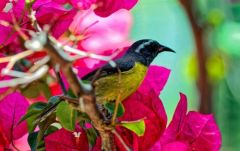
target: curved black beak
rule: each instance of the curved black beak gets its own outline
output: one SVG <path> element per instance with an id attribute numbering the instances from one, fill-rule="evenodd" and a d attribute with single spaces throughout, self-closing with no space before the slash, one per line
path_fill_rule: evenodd
<path id="1" fill-rule="evenodd" d="M 160 52 L 162 52 L 166 51 L 176 53 L 175 51 L 167 47 L 161 47 L 157 50 Z"/>

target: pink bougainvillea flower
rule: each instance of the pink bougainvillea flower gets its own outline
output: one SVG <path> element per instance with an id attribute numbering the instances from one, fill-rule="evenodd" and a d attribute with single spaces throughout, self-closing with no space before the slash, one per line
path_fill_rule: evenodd
<path id="1" fill-rule="evenodd" d="M 190 146 L 192 150 L 200 151 L 204 150 L 209 151 L 217 151 L 220 149 L 221 143 L 221 135 L 216 123 L 213 117 L 213 115 L 204 115 L 200 113 L 192 111 L 187 114 L 182 130 L 181 134 L 179 136 L 179 140 L 188 141 L 189 145 Z"/>
<path id="2" fill-rule="evenodd" d="M 20 138 L 16 140 L 14 140 L 14 145 L 21 151 L 30 151 L 31 150 L 29 145 L 28 142 L 28 134 L 26 134 Z M 13 148 L 13 146 L 10 146 L 10 148 Z"/>
<path id="3" fill-rule="evenodd" d="M 27 127 L 26 122 L 22 122 L 21 124 L 17 125 L 17 124 L 20 119 L 26 112 L 29 105 L 27 101 L 22 95 L 17 92 L 16 92 L 7 96 L 2 100 L 0 102 L 0 122 L 3 129 L 6 135 L 6 136 L 9 140 L 13 139 L 17 139 L 24 135 L 27 131 Z M 11 132 L 11 130 L 13 127 L 13 132 Z"/>
<path id="4" fill-rule="evenodd" d="M 6 136 L 5 135 L 5 134 L 2 128 L 1 129 L 1 124 L 0 126 L 0 151 L 4 151 L 5 147 L 9 145 L 10 144 Z"/>
<path id="5" fill-rule="evenodd" d="M 82 10 L 85 10 L 90 8 L 96 1 L 97 0 L 68 0 L 73 6 L 78 8 Z"/>
<path id="6" fill-rule="evenodd" d="M 62 91 L 60 85 L 59 87 L 59 83 L 55 82 L 56 83 L 51 83 L 49 86 L 51 93 L 54 97 L 54 95 L 58 95 L 62 94 Z"/>
<path id="7" fill-rule="evenodd" d="M 27 133 L 27 126 L 26 122 L 22 122 L 22 123 L 18 125 L 18 122 L 20 119 L 26 112 L 29 105 L 27 101 L 22 95 L 17 92 L 16 92 L 7 96 L 1 100 L 0 101 L 0 127 L 1 127 L 5 137 L 7 138 L 8 142 L 21 138 L 23 135 Z"/>
<path id="8" fill-rule="evenodd" d="M 0 24 L 0 49 L 4 44 L 4 46 L 8 44 L 13 41 L 16 37 L 17 33 L 11 28 L 13 27 L 2 25 L 6 23 L 12 23 L 13 17 L 14 16 L 19 23 L 21 27 L 24 27 L 25 25 L 24 23 L 26 22 L 27 18 L 25 15 L 24 10 L 25 4 L 25 0 L 18 0 L 14 1 L 6 0 L 1 0 L 0 5 L 0 20 L 3 24 Z"/>
<path id="9" fill-rule="evenodd" d="M 198 151 L 217 151 L 220 149 L 221 143 L 221 135 L 212 115 L 205 115 L 197 112 L 193 112 L 193 111 L 187 113 L 187 100 L 185 95 L 181 94 L 180 95 L 180 100 L 177 107 L 172 120 L 169 125 L 164 134 L 155 144 L 152 148 L 152 150 L 159 150 L 160 147 L 163 151 L 172 150 L 173 150 L 178 147 L 183 151 L 193 150 Z"/>
<path id="10" fill-rule="evenodd" d="M 138 0 L 97 0 L 96 3 L 96 9 L 94 10 L 97 15 L 104 17 L 108 16 L 120 9 L 125 9 L 129 10 L 136 4 Z"/>
<path id="11" fill-rule="evenodd" d="M 73 8 L 71 9 L 66 9 L 65 10 L 64 5 L 60 4 L 62 3 L 62 1 L 46 0 L 38 0 L 34 2 L 33 8 L 36 12 L 36 18 L 38 22 L 42 25 L 44 25 L 46 24 L 51 26 L 51 34 L 57 38 L 63 34 L 65 32 L 66 32 L 74 17 L 77 11 L 77 10 Z"/>
<path id="12" fill-rule="evenodd" d="M 78 42 L 78 48 L 85 51 L 95 53 L 100 55 L 109 56 L 117 51 L 117 48 L 122 48 L 128 46 L 131 42 L 128 40 L 129 38 L 130 29 L 132 24 L 132 18 L 128 11 L 123 10 L 119 11 L 108 17 L 104 18 L 97 16 L 90 10 L 86 11 L 80 12 L 75 16 L 74 20 L 70 26 L 70 30 L 77 35 L 84 38 Z M 81 76 L 85 74 L 90 70 L 92 70 L 104 64 L 105 62 L 94 59 L 88 58 L 84 58 L 76 61 L 77 62 L 73 65 L 81 71 Z M 119 53 L 122 54 L 127 50 L 125 49 Z M 88 70 L 84 72 L 83 70 Z"/>
<path id="13" fill-rule="evenodd" d="M 98 16 L 105 17 L 112 15 L 115 12 L 121 9 L 125 9 L 129 10 L 136 4 L 138 0 L 69 0 L 67 1 L 73 5 L 73 7 L 76 7 L 82 10 L 84 10 L 88 9 L 92 6 L 94 5 L 94 11 Z"/>
<path id="14" fill-rule="evenodd" d="M 184 119 L 186 115 L 187 111 L 187 105 L 186 96 L 182 94 L 180 94 L 180 100 L 177 106 L 172 120 L 168 127 L 164 133 L 163 137 L 161 139 L 162 142 L 168 142 L 172 140 L 175 140 L 175 138 L 179 131 L 182 126 L 183 122 L 182 122 Z"/>
<path id="15" fill-rule="evenodd" d="M 33 6 L 33 10 L 36 11 L 36 18 L 39 24 L 43 25 L 47 24 L 51 26 L 51 34 L 57 38 L 62 35 L 66 30 L 67 32 L 68 27 L 71 23 L 78 9 L 74 8 L 70 9 L 65 9 L 63 4 L 60 2 L 64 2 L 65 1 L 57 0 L 36 0 Z M 7 27 L 2 24 L 4 24 L 8 23 L 12 24 L 13 22 L 13 16 L 16 18 L 18 23 L 21 28 L 28 28 L 30 27 L 29 23 L 30 23 L 25 5 L 25 0 L 19 0 L 11 1 L 10 0 L 6 1 L 0 2 L 0 10 L 1 8 L 0 16 L 0 20 L 5 22 L 1 22 L 0 27 L 0 34 L 2 35 L 0 38 L 0 44 L 5 46 L 11 42 L 16 38 L 17 32 L 14 31 L 11 26 Z"/>
<path id="16" fill-rule="evenodd" d="M 187 143 L 180 142 L 176 141 L 177 142 L 173 142 L 166 144 L 163 148 L 159 147 L 161 148 L 158 147 L 153 149 L 153 148 L 150 150 L 154 151 L 156 150 L 161 151 L 192 151 Z"/>
<path id="17" fill-rule="evenodd" d="M 89 150 L 89 147 L 86 133 L 84 131 L 82 128 L 78 128 L 73 132 L 68 131 L 62 128 L 62 129 L 59 130 L 51 134 L 50 134 L 46 137 L 45 138 L 45 142 L 46 150 L 49 151 L 66 151 L 81 150 L 85 151 Z M 79 135 L 79 137 L 77 136 L 75 135 Z"/>
<path id="18" fill-rule="evenodd" d="M 122 10 L 117 12 L 106 18 L 104 18 L 97 16 L 90 10 L 86 11 L 78 12 L 70 26 L 70 31 L 77 35 L 80 35 L 84 38 L 78 44 L 80 49 L 81 48 L 89 52 L 91 52 L 99 54 L 107 50 L 115 49 L 125 47 L 130 45 L 129 40 L 128 40 L 132 23 L 132 18 L 129 12 L 125 10 Z"/>

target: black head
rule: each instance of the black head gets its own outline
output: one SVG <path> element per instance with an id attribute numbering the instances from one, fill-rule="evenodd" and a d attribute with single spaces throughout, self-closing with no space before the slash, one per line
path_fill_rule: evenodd
<path id="1" fill-rule="evenodd" d="M 149 66 L 156 56 L 160 53 L 165 51 L 176 52 L 171 49 L 158 43 L 157 41 L 149 39 L 143 39 L 145 40 L 140 40 L 133 43 L 128 52 L 129 53 L 134 54 L 132 55 L 136 56 L 137 61 L 141 62 L 142 63 L 147 66 Z"/>

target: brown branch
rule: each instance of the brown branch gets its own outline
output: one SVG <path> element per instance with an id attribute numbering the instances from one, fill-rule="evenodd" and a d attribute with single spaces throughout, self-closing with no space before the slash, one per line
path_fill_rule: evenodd
<path id="1" fill-rule="evenodd" d="M 115 130 L 112 130 L 112 133 L 115 134 L 115 135 L 121 143 L 125 149 L 127 151 L 131 151 L 131 150 L 124 141 L 120 134 Z"/>
<path id="2" fill-rule="evenodd" d="M 211 86 L 209 82 L 206 68 L 207 55 L 204 47 L 203 34 L 203 29 L 197 25 L 197 24 L 192 11 L 192 7 L 193 1 L 189 0 L 180 0 L 180 1 L 185 9 L 190 21 L 193 31 L 195 39 L 197 50 L 198 70 L 199 72 L 197 84 L 198 85 L 200 102 L 200 109 L 199 107 L 200 112 L 205 113 L 211 113 L 212 109 L 211 87 Z"/>
<path id="3" fill-rule="evenodd" d="M 82 83 L 81 83 L 72 69 L 72 63 L 70 59 L 66 58 L 60 54 L 64 51 L 62 50 L 58 50 L 62 48 L 56 47 L 55 43 L 49 39 L 48 40 L 48 41 L 46 45 L 45 44 L 45 49 L 51 58 L 51 62 L 53 66 L 59 64 L 61 69 L 63 73 L 66 77 L 70 87 L 73 91 L 76 96 L 78 96 L 79 100 L 79 105 L 78 110 L 87 114 L 92 121 L 94 126 L 98 131 L 101 137 L 102 141 L 102 149 L 108 151 L 113 150 L 113 147 L 111 141 L 112 134 L 109 130 L 105 129 L 108 127 L 104 122 L 103 117 L 101 113 L 98 109 L 96 105 L 96 100 L 95 95 L 93 89 L 86 89 Z"/>

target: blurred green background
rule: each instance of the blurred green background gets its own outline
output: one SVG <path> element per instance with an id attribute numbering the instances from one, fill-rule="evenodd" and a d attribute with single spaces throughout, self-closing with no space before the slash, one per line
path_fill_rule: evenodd
<path id="1" fill-rule="evenodd" d="M 152 0 L 140 0 L 138 4 L 132 11 L 134 21 L 131 36 L 132 39 L 136 40 L 146 38 L 156 39 L 161 43 L 175 50 L 177 54 L 166 53 L 159 55 L 154 63 L 171 69 L 171 74 L 167 84 L 160 96 L 166 108 L 169 120 L 170 120 L 174 111 L 179 98 L 179 92 L 186 94 L 188 98 L 189 110 L 199 110 L 200 105 L 206 103 L 200 99 L 202 94 L 199 90 L 197 80 L 203 76 L 207 77 L 206 81 L 210 96 L 208 101 L 212 102 L 212 106 L 204 113 L 213 113 L 222 133 L 223 144 L 221 151 L 240 151 L 240 0 L 180 0 Z M 199 62 L 203 63 L 207 73 L 200 74 L 198 67 Z M 198 51 L 204 52 L 205 60 L 198 61 Z M 200 42 L 201 47 L 195 45 Z M 195 34 L 196 28 L 199 33 Z"/>

